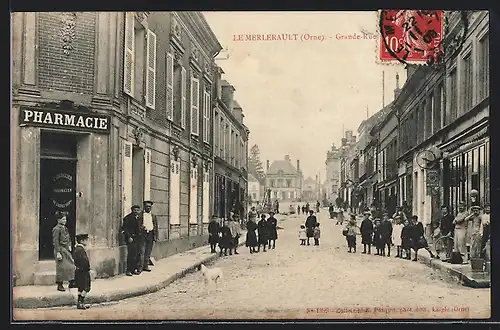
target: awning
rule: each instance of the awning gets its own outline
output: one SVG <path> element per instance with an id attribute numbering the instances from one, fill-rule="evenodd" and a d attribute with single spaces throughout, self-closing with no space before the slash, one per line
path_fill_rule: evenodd
<path id="1" fill-rule="evenodd" d="M 461 150 L 467 150 L 473 147 L 473 144 L 477 144 L 477 142 L 480 142 L 488 136 L 489 130 L 489 126 L 485 126 L 479 130 L 474 133 L 452 143 L 441 148 L 442 152 L 450 153 Z"/>

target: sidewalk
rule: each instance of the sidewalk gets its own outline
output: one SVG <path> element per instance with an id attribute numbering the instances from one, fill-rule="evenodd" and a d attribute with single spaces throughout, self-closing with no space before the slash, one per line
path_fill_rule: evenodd
<path id="1" fill-rule="evenodd" d="M 491 275 L 484 272 L 472 272 L 470 264 L 452 264 L 444 262 L 439 259 L 432 259 L 426 250 L 422 249 L 418 251 L 418 260 L 431 267 L 445 272 L 458 279 L 459 282 L 466 286 L 474 288 L 490 288 Z"/>
<path id="2" fill-rule="evenodd" d="M 92 288 L 86 300 L 87 303 L 100 303 L 120 300 L 128 298 L 147 294 L 161 290 L 176 280 L 183 277 L 188 273 L 195 271 L 199 264 L 204 263 L 209 263 L 217 259 L 219 255 L 218 253 L 210 253 L 210 247 L 206 245 L 201 247 L 186 251 L 157 261 L 151 272 L 144 272 L 137 276 L 126 276 L 122 274 L 106 279 L 97 279 L 92 282 Z M 13 288 L 13 308 L 40 308 L 70 305 L 76 305 L 77 291 L 73 289 L 62 292 L 57 291 L 55 285 L 51 286 L 19 286 Z M 246 230 L 241 235 L 239 242 L 240 246 L 245 243 L 246 235 Z"/>

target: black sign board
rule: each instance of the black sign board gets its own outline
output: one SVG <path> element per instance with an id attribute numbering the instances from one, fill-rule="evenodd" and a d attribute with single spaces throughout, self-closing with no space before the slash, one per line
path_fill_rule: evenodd
<path id="1" fill-rule="evenodd" d="M 64 111 L 52 109 L 34 108 L 21 108 L 20 115 L 20 126 L 37 126 L 51 128 L 66 129 L 78 131 L 109 133 L 111 122 L 110 117 L 102 114 L 72 111 Z"/>

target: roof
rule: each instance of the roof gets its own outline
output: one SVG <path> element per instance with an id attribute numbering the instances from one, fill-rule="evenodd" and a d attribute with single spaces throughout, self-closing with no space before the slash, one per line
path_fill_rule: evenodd
<path id="1" fill-rule="evenodd" d="M 259 182 L 259 181 L 255 176 L 250 173 L 248 173 L 248 182 Z"/>
<path id="2" fill-rule="evenodd" d="M 242 108 L 236 100 L 233 100 L 233 108 L 237 109 L 236 108 L 242 109 Z"/>
<path id="3" fill-rule="evenodd" d="M 266 172 L 266 174 L 278 174 L 278 171 L 283 171 L 283 174 L 297 174 L 297 172 L 296 168 L 292 165 L 290 161 L 286 160 L 275 160 Z"/>
<path id="4" fill-rule="evenodd" d="M 304 183 L 316 183 L 316 180 L 310 177 L 307 177 L 304 181 Z"/>

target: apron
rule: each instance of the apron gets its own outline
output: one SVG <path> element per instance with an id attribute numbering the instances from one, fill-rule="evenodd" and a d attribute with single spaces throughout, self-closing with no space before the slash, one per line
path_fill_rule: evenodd
<path id="1" fill-rule="evenodd" d="M 60 252 L 62 256 L 62 260 L 56 260 L 56 282 L 70 281 L 74 280 L 75 270 L 76 269 L 74 263 L 71 253 L 65 248 L 61 248 Z"/>

